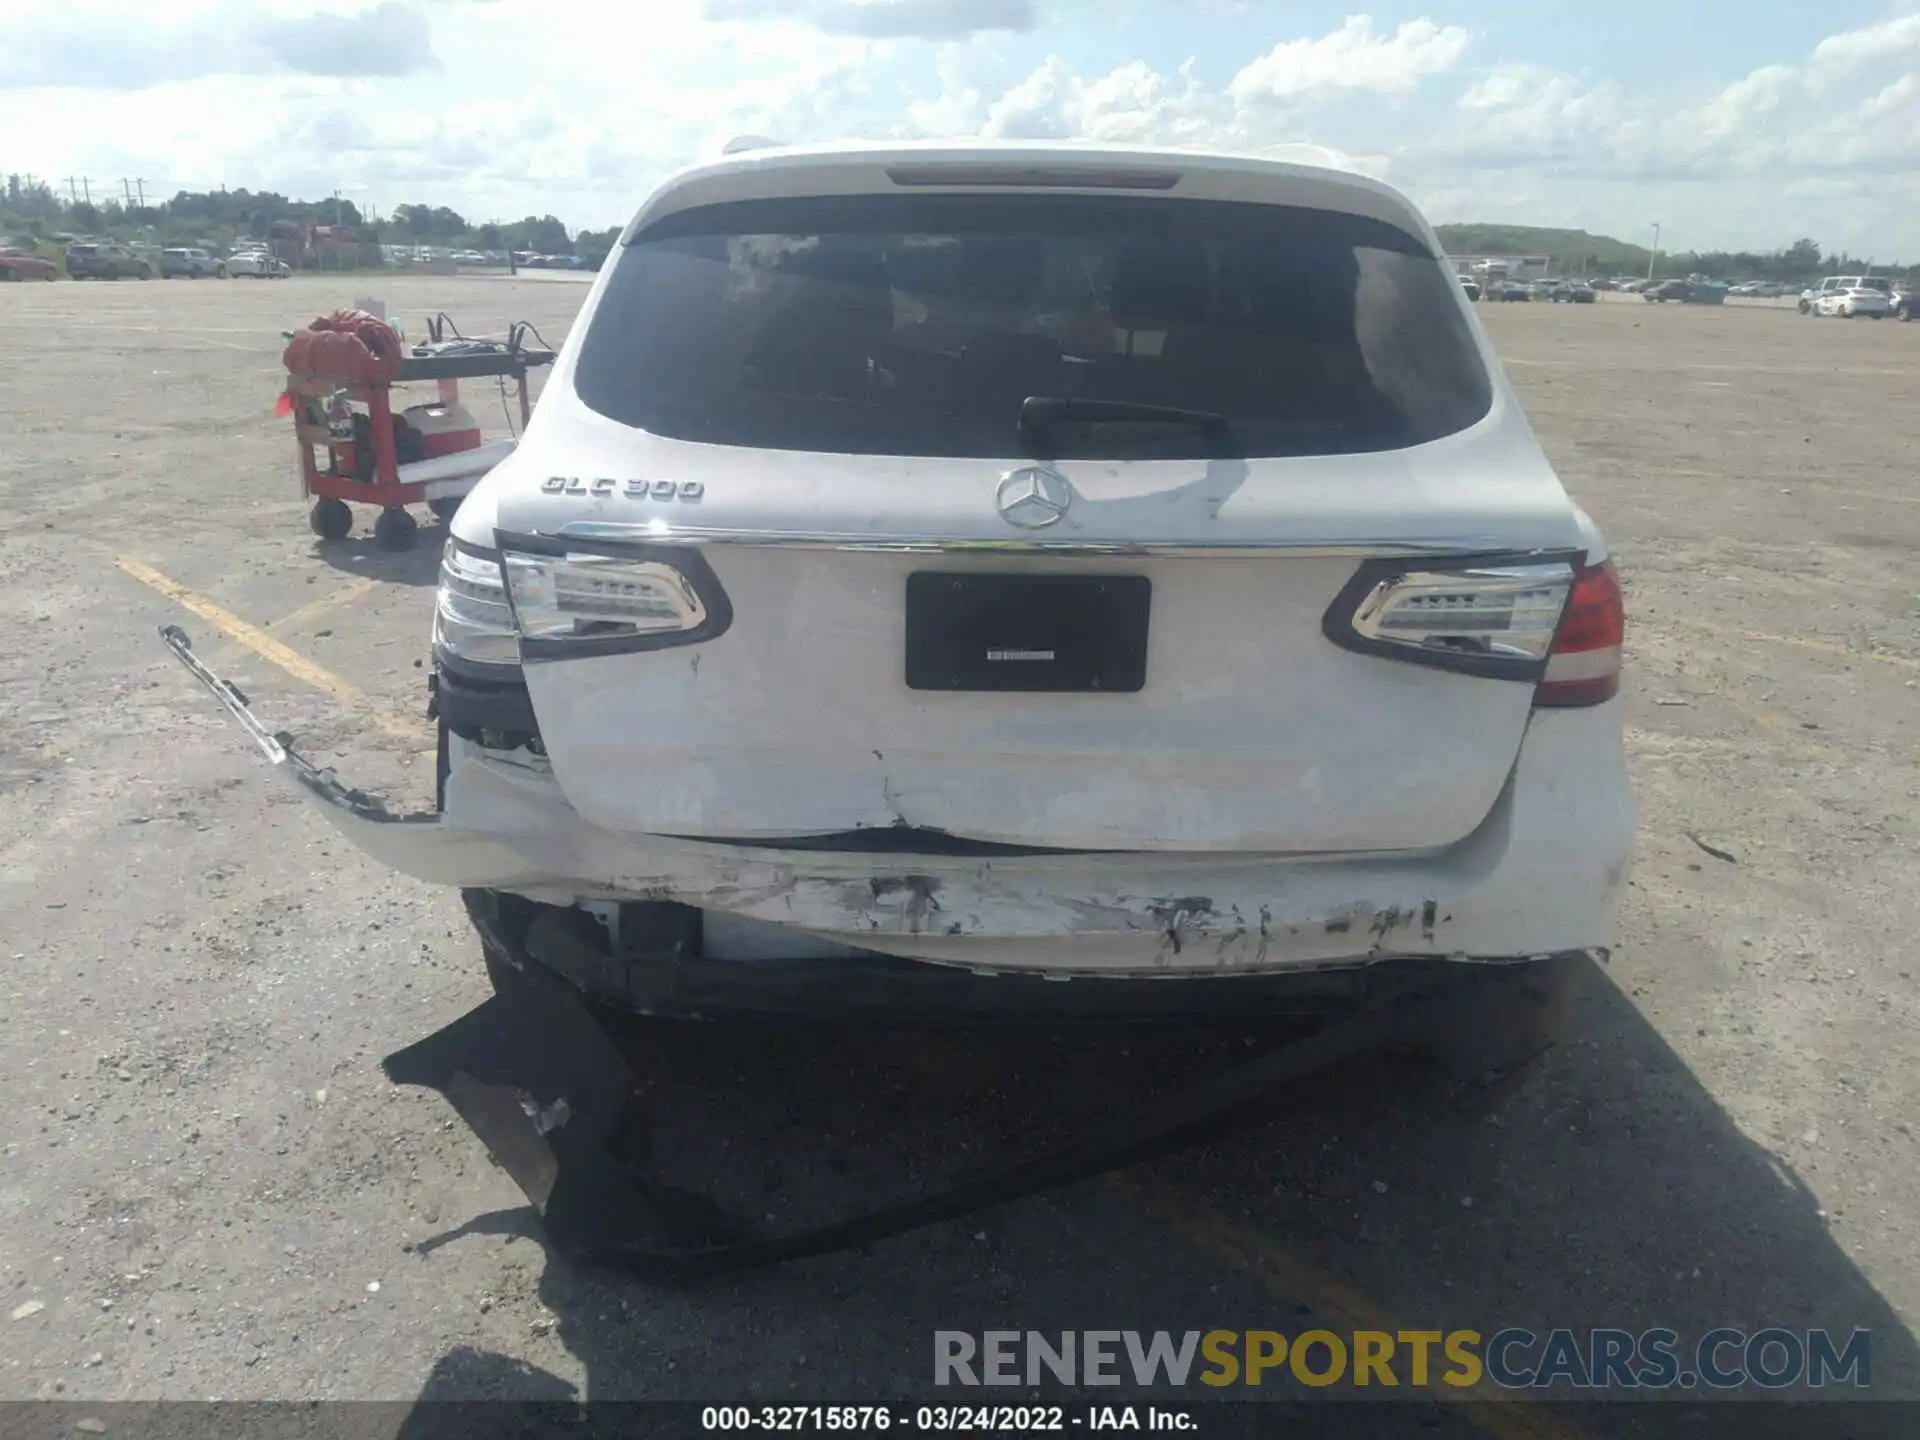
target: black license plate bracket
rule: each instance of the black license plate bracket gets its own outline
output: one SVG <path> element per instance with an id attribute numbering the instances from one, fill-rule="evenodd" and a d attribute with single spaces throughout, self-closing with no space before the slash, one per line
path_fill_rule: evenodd
<path id="1" fill-rule="evenodd" d="M 1151 580 L 1141 575 L 1006 574 L 920 571 L 908 575 L 905 608 L 906 679 L 909 689 L 929 691 L 1124 694 L 1144 689 L 1151 594 Z"/>

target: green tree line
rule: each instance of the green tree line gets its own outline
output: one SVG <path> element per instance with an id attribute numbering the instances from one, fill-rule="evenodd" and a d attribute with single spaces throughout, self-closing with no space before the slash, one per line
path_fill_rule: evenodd
<path id="1" fill-rule="evenodd" d="M 45 183 L 12 174 L 0 192 L 0 235 L 38 240 L 64 234 L 83 234 L 123 240 L 147 240 L 160 245 L 227 245 L 242 237 L 265 238 L 275 222 L 347 226 L 380 243 L 578 255 L 594 263 L 603 258 L 618 237 L 618 227 L 573 233 L 554 215 L 529 216 L 517 221 L 475 223 L 446 206 L 399 205 L 390 216 L 372 221 L 349 199 L 294 200 L 275 192 L 240 189 L 205 192 L 182 191 L 146 206 L 117 200 L 77 201 L 60 195 Z"/>
<path id="2" fill-rule="evenodd" d="M 61 234 L 86 234 L 169 245 L 206 244 L 222 247 L 241 237 L 264 238 L 275 221 L 348 226 L 381 243 L 578 255 L 597 266 L 616 242 L 619 228 L 572 232 L 555 215 L 529 216 L 513 222 L 475 222 L 447 206 L 401 204 L 388 216 L 371 222 L 350 199 L 294 200 L 272 191 L 181 192 L 146 206 L 111 199 L 93 203 L 60 196 L 49 184 L 10 174 L 0 195 L 0 235 L 38 239 Z M 1731 280 L 1802 281 L 1819 275 L 1873 270 L 1920 280 L 1920 265 L 1902 266 L 1823 249 L 1815 240 L 1805 237 L 1777 250 L 1651 252 L 1645 247 L 1580 230 L 1464 222 L 1439 226 L 1436 231 L 1449 254 L 1551 255 L 1562 274 L 1646 275 L 1651 258 L 1656 276 L 1700 274 Z"/>
<path id="3" fill-rule="evenodd" d="M 1826 274 L 1872 272 L 1920 279 L 1920 265 L 1903 265 L 1842 252 L 1825 252 L 1816 240 L 1804 237 L 1778 250 L 1661 251 L 1656 257 L 1650 248 L 1583 231 L 1542 227 L 1467 223 L 1436 226 L 1436 232 L 1449 254 L 1540 255 L 1552 257 L 1561 273 L 1576 275 L 1645 276 L 1652 259 L 1655 277 L 1682 277 L 1696 273 L 1728 280 L 1802 281 Z"/>

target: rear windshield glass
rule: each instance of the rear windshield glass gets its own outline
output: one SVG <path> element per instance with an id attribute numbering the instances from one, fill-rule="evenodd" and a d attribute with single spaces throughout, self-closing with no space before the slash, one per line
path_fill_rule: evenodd
<path id="1" fill-rule="evenodd" d="M 1118 402 L 1134 411 L 1046 425 L 1052 453 L 1089 458 L 1182 458 L 1216 454 L 1220 430 L 1139 411 L 1164 406 L 1219 415 L 1238 454 L 1272 456 L 1379 451 L 1423 443 L 1464 429 L 1488 413 L 1492 394 L 1449 269 L 1405 232 L 1358 216 L 1267 205 L 1089 196 L 890 195 L 739 202 L 679 213 L 644 232 L 620 253 L 584 340 L 574 382 L 583 401 L 609 418 L 664 436 L 719 444 L 847 453 L 1009 457 L 1033 453 L 1033 432 L 1017 425 L 1029 396 Z"/>

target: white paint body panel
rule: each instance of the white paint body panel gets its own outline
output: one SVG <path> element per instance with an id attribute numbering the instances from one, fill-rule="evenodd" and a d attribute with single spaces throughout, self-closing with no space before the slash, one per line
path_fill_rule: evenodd
<path id="1" fill-rule="evenodd" d="M 929 556 L 722 547 L 709 556 L 736 609 L 731 632 L 699 648 L 526 666 L 527 679 L 560 785 L 586 820 L 615 832 L 765 839 L 907 825 L 979 840 L 1069 849 L 1335 851 L 1423 848 L 1461 838 L 1485 816 L 1502 787 L 1531 710 L 1532 685 L 1472 678 L 1346 652 L 1323 638 L 1318 619 L 1352 574 L 1353 560 L 1326 557 L 1127 559 L 1072 564 L 1150 577 L 1153 589 L 1146 689 L 1136 695 L 941 694 L 905 688 L 902 601 L 909 572 L 929 566 Z M 995 562 L 945 559 L 939 569 L 991 569 Z"/>

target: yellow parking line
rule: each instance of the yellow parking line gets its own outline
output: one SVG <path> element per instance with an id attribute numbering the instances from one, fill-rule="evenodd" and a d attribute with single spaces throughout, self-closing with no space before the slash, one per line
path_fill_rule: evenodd
<path id="1" fill-rule="evenodd" d="M 353 581 L 294 610 L 267 624 L 266 629 L 282 631 L 292 629 L 353 601 L 379 587 L 380 581 L 367 577 L 357 577 Z"/>
<path id="2" fill-rule="evenodd" d="M 213 625 L 231 639 L 292 676 L 346 706 L 367 711 L 371 723 L 388 735 L 414 742 L 430 738 L 423 724 L 403 720 L 388 713 L 356 686 L 294 650 L 259 628 L 138 560 L 122 556 L 114 561 L 119 569 Z"/>
<path id="3" fill-rule="evenodd" d="M 1308 1302 L 1337 1323 L 1330 1328 L 1380 1331 L 1396 1335 L 1404 1328 L 1377 1305 L 1348 1284 L 1295 1257 L 1259 1230 L 1220 1214 L 1165 1185 L 1144 1186 L 1122 1172 L 1109 1177 L 1113 1187 L 1130 1196 L 1189 1245 L 1251 1275 L 1266 1289 L 1291 1303 Z M 1468 1406 L 1473 1423 L 1497 1440 L 1580 1440 L 1581 1432 L 1546 1414 L 1541 1406 L 1517 1400 L 1484 1380 L 1472 1387 L 1455 1388 L 1434 1377 L 1423 1388 L 1437 1401 Z"/>

